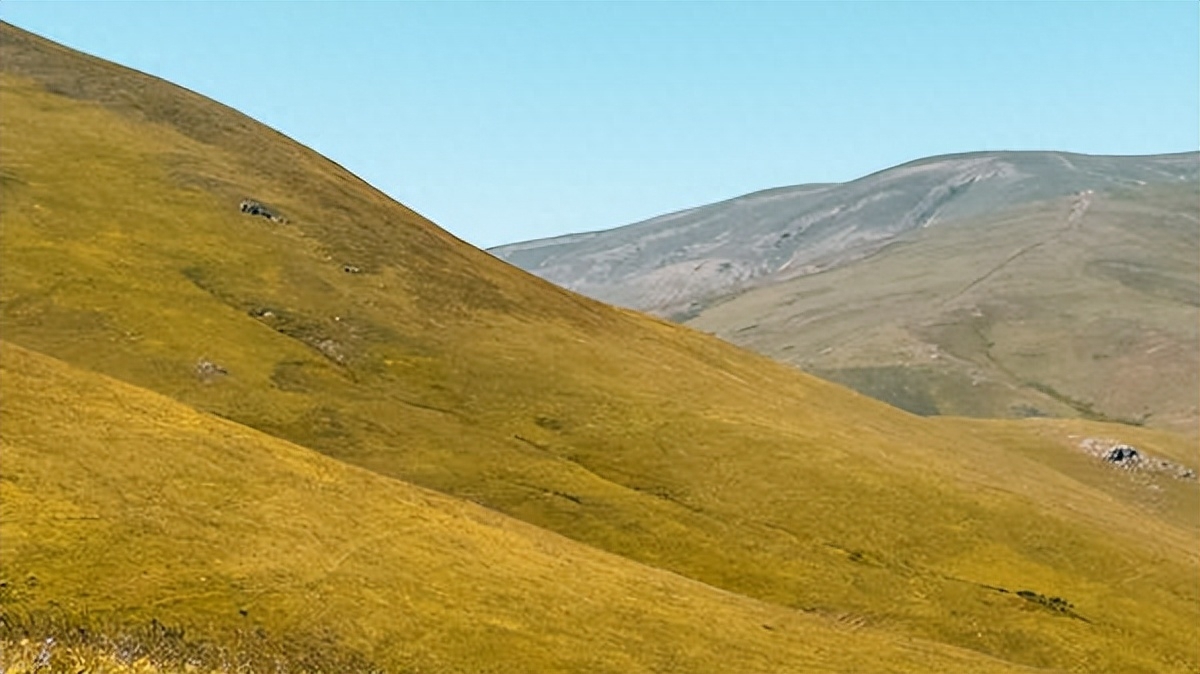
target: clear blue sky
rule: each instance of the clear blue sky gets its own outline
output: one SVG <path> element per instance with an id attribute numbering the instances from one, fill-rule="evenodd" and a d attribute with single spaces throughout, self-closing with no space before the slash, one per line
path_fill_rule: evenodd
<path id="1" fill-rule="evenodd" d="M 944 153 L 992 149 L 1052 149 L 1105 154 L 1138 154 L 1200 150 L 1200 2 L 1058 3 L 506 3 L 37 3 L 8 0 L 0 4 L 2 19 L 81 50 L 160 76 L 233 106 L 323 153 L 459 236 L 480 246 L 625 224 L 656 215 L 779 185 L 848 180 L 904 161 Z"/>

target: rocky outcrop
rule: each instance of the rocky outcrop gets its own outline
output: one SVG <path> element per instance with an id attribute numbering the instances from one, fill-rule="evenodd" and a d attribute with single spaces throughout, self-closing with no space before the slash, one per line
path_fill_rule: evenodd
<path id="1" fill-rule="evenodd" d="M 264 217 L 276 223 L 285 224 L 288 222 L 287 218 L 272 208 L 262 203 L 252 199 L 246 198 L 240 204 L 240 210 L 244 213 Z"/>
<path id="2" fill-rule="evenodd" d="M 1110 439 L 1086 438 L 1079 445 L 1080 449 L 1086 453 L 1117 468 L 1130 471 L 1161 474 L 1180 479 L 1197 480 L 1196 471 L 1176 462 L 1147 454 L 1131 445 Z"/>

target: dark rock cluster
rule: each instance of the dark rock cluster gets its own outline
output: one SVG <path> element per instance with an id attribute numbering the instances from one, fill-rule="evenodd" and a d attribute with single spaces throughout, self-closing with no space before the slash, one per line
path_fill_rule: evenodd
<path id="1" fill-rule="evenodd" d="M 283 224 L 287 222 L 287 218 L 270 207 L 262 203 L 252 199 L 246 198 L 240 204 L 240 210 L 244 213 L 264 217 L 274 222 Z"/>
<path id="2" fill-rule="evenodd" d="M 1112 440 L 1087 438 L 1080 443 L 1081 450 L 1116 467 L 1126 470 L 1139 472 L 1163 474 L 1179 479 L 1193 480 L 1197 479 L 1196 471 L 1174 461 L 1152 456 L 1131 445 Z"/>
<path id="3" fill-rule="evenodd" d="M 1122 444 L 1114 446 L 1103 458 L 1110 463 L 1125 464 L 1133 465 L 1141 463 L 1142 457 L 1140 453 L 1131 446 Z"/>

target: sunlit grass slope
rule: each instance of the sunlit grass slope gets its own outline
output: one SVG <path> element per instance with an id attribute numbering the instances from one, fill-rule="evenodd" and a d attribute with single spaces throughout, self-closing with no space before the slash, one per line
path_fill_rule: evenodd
<path id="1" fill-rule="evenodd" d="M 175 650 L 158 647 L 158 664 L 183 666 L 188 658 L 163 662 L 172 651 L 184 657 L 204 643 L 240 646 L 231 658 L 276 672 L 271 655 L 295 669 L 310 665 L 340 672 L 375 667 L 393 671 L 746 671 L 924 671 L 924 667 L 1013 672 L 1012 667 L 969 651 L 920 642 L 901 643 L 883 632 L 863 630 L 722 591 L 582 545 L 485 509 L 360 469 L 241 426 L 195 411 L 169 399 L 7 344 L 0 347 L 4 471 L 0 495 L 5 620 L 62 628 L 72 616 L 98 633 L 82 643 L 66 628 L 47 651 L 63 671 L 72 658 L 103 665 L 102 634 L 137 633 L 153 620 L 178 632 Z M 4 650 L 34 661 L 45 643 L 36 629 L 25 649 L 7 634 Z M 110 649 L 110 666 L 120 669 L 119 648 Z"/>
<path id="2" fill-rule="evenodd" d="M 1094 470 L 1097 459 L 1082 449 L 1087 440 L 1128 443 L 1156 458 L 1195 466 L 1196 442 L 1194 438 L 1162 431 L 1075 419 L 1030 419 L 1017 424 L 1011 421 L 944 418 L 937 419 L 937 424 L 997 447 L 1002 447 L 1007 454 L 1028 458 L 1064 475 L 1107 493 L 1126 507 L 1134 509 L 1143 517 L 1161 519 L 1185 529 L 1200 530 L 1200 490 L 1181 487 L 1179 480 L 1169 471 L 1128 471 L 1116 466 L 1106 466 L 1107 470 Z"/>
<path id="3" fill-rule="evenodd" d="M 1197 483 L 1176 481 L 1160 487 L 1178 496 L 1161 511 L 1139 505 L 1142 494 L 1108 490 L 1103 465 L 1079 464 L 1073 473 L 1006 445 L 1000 436 L 920 419 L 688 329 L 596 303 L 563 291 L 465 245 L 312 152 L 230 110 L 172 85 L 65 50 L 6 27 L 0 47 L 0 187 L 0 327 L 8 340 L 379 473 L 469 499 L 582 542 L 749 597 L 856 625 L 953 644 L 1027 665 L 1096 671 L 1194 671 L 1200 664 L 1190 641 L 1200 616 L 1196 528 L 1173 509 L 1185 507 Z M 246 195 L 268 203 L 289 219 L 280 224 L 238 211 Z M 1069 614 L 1035 600 L 1040 595 L 1074 603 Z"/>

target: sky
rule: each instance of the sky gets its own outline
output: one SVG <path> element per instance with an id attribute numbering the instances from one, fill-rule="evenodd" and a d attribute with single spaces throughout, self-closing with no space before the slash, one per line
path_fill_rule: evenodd
<path id="1" fill-rule="evenodd" d="M 156 75 L 232 106 L 327 156 L 458 236 L 481 247 L 566 233 L 605 229 L 779 185 L 846 181 L 917 158 L 952 152 L 1044 149 L 1100 154 L 1144 154 L 1200 150 L 1200 2 L 429 2 L 31 2 L 4 0 L 0 18 L 66 45 Z"/>

